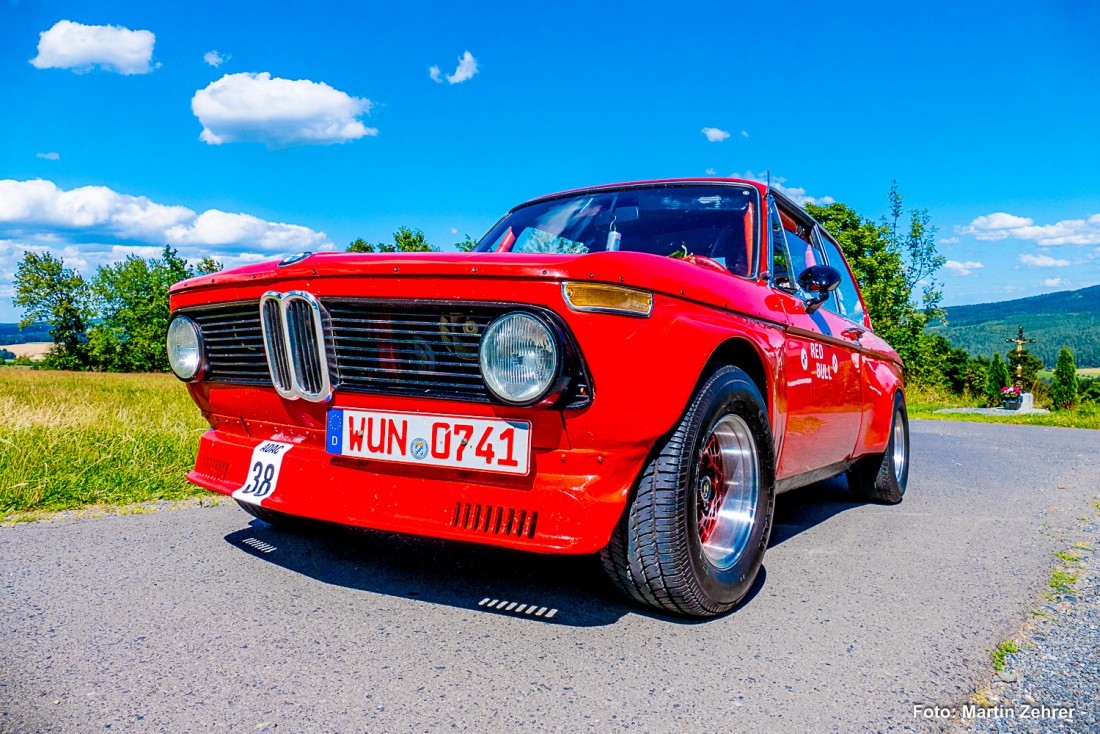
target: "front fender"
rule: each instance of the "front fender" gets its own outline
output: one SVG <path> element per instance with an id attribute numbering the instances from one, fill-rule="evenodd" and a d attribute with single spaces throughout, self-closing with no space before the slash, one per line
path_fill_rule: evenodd
<path id="1" fill-rule="evenodd" d="M 613 446 L 622 441 L 652 445 L 657 438 L 669 432 L 682 415 L 707 365 L 728 351 L 722 347 L 732 342 L 745 344 L 764 379 L 764 394 L 776 435 L 781 435 L 785 395 L 776 387 L 782 384 L 781 363 L 783 329 L 782 325 L 656 293 L 653 313 L 649 319 L 603 314 L 569 312 L 565 316 L 580 345 L 593 379 L 594 393 L 592 405 L 581 411 L 564 413 L 570 444 L 581 449 Z"/>

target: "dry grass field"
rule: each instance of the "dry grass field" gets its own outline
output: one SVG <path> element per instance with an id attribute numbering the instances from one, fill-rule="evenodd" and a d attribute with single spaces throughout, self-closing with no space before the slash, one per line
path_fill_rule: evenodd
<path id="1" fill-rule="evenodd" d="M 64 510 L 95 504 L 123 504 L 158 499 L 182 499 L 202 492 L 185 482 L 185 474 L 192 468 L 199 437 L 207 427 L 180 381 L 169 375 L 135 375 L 22 370 L 0 369 L 0 518 L 18 513 Z"/>
<path id="2" fill-rule="evenodd" d="M 28 343 L 16 344 L 5 346 L 0 344 L 0 349 L 5 349 L 18 357 L 23 356 L 28 356 L 32 359 L 40 359 L 44 357 L 53 345 L 53 342 L 32 342 Z"/>

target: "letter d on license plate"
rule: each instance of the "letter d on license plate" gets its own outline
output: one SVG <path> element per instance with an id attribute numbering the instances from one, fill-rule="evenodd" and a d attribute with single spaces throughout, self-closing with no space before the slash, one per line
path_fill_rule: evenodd
<path id="1" fill-rule="evenodd" d="M 421 464 L 471 470 L 525 475 L 529 472 L 530 450 L 530 423 L 523 421 L 426 414 L 332 409 L 328 414 L 326 447 L 330 454 L 406 464 Z"/>

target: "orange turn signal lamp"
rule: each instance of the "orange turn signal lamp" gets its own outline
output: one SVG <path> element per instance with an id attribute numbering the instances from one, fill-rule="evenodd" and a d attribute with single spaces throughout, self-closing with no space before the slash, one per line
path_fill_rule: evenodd
<path id="1" fill-rule="evenodd" d="M 562 286 L 563 299 L 575 311 L 609 313 L 646 317 L 650 316 L 653 305 L 653 293 L 628 287 L 600 283 L 580 282 L 565 282 Z"/>

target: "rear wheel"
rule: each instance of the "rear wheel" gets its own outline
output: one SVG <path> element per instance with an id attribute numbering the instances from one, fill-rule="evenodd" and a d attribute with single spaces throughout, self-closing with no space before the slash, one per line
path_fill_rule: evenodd
<path id="1" fill-rule="evenodd" d="M 759 390 L 743 369 L 723 366 L 705 381 L 674 430 L 659 443 L 642 473 L 631 502 L 600 556 L 613 583 L 627 595 L 647 605 L 694 616 L 713 616 L 730 610 L 748 593 L 760 568 L 770 533 L 774 506 L 774 452 L 770 425 Z"/>
<path id="2" fill-rule="evenodd" d="M 902 501 L 907 485 L 909 470 L 909 422 L 904 398 L 899 391 L 895 397 L 889 444 L 884 452 L 859 459 L 847 474 L 849 489 L 854 496 L 863 501 L 887 504 L 896 504 Z"/>

